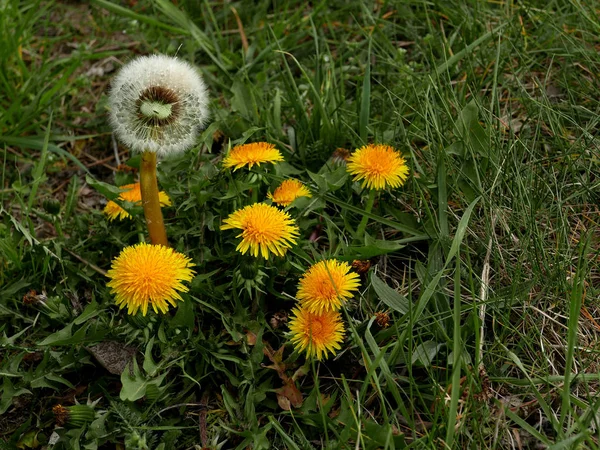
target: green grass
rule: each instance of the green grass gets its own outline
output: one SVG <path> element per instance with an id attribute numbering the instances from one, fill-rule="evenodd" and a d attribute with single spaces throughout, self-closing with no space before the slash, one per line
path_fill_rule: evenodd
<path id="1" fill-rule="evenodd" d="M 58 437 L 53 449 L 96 448 L 158 449 L 185 448 L 415 448 L 598 448 L 600 294 L 599 215 L 600 170 L 598 78 L 600 70 L 600 20 L 592 2 L 460 2 L 293 2 L 138 1 L 46 2 L 0 2 L 0 143 L 2 151 L 0 238 L 0 448 L 37 448 Z M 107 222 L 102 212 L 108 185 L 122 185 L 135 179 L 131 171 L 115 170 L 121 161 L 137 168 L 139 160 L 120 147 L 115 150 L 107 120 L 106 93 L 115 70 L 137 54 L 175 54 L 199 67 L 210 89 L 212 120 L 192 151 L 160 164 L 159 181 L 174 203 L 164 214 L 172 247 L 193 259 L 198 273 L 184 302 L 169 315 L 130 316 L 116 307 L 103 275 L 123 247 L 138 243 L 145 230 L 140 210 L 131 222 Z M 295 353 L 277 319 L 290 312 L 299 278 L 315 259 L 371 260 L 371 269 L 361 277 L 361 291 L 344 311 L 348 335 L 336 357 L 320 363 Z M 263 198 L 289 175 L 306 181 L 314 196 L 290 209 L 302 231 L 301 241 L 285 258 L 259 262 L 259 276 L 248 282 L 239 273 L 248 260 L 235 251 L 234 231 L 219 231 L 221 221 L 239 207 Z M 352 150 L 370 142 L 388 143 L 404 152 L 412 173 L 404 187 L 377 193 L 371 214 L 364 214 L 369 195 L 329 158 L 338 147 Z M 230 145 L 261 140 L 272 142 L 284 153 L 287 163 L 254 172 L 221 170 L 220 161 Z M 94 402 L 95 420 L 84 425 L 56 427 L 53 406 Z M 123 363 L 138 355 L 135 368 L 109 372 L 92 347 L 102 343 L 108 354 Z M 283 386 L 302 397 L 286 410 Z M 375 313 L 386 311 L 390 327 L 381 327 Z M 355 232 L 367 215 L 366 235 Z"/>

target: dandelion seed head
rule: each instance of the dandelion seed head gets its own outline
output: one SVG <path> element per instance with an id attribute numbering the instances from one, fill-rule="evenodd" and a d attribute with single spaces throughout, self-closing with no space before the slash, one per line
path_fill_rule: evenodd
<path id="1" fill-rule="evenodd" d="M 148 151 L 157 153 L 160 157 L 184 151 L 195 144 L 198 132 L 204 125 L 208 117 L 208 96 L 205 84 L 197 71 L 189 64 L 177 58 L 161 55 L 138 57 L 123 67 L 113 81 L 109 96 L 110 114 L 110 122 L 118 139 L 132 150 L 139 152 Z"/>

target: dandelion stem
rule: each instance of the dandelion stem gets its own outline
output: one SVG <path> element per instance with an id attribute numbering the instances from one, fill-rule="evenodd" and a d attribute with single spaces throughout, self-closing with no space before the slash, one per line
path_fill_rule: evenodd
<path id="1" fill-rule="evenodd" d="M 364 234 L 368 221 L 368 215 L 363 215 L 362 219 L 357 229 L 355 239 L 358 240 L 363 240 Z M 376 189 L 370 189 L 369 195 L 365 209 L 365 214 L 370 214 L 372 210 L 374 204 L 376 193 Z"/>
<path id="2" fill-rule="evenodd" d="M 155 245 L 161 245 L 168 246 L 168 242 L 159 199 L 159 195 L 156 171 L 156 153 L 145 151 L 142 155 L 140 178 L 141 191 L 143 208 L 151 243 Z"/>

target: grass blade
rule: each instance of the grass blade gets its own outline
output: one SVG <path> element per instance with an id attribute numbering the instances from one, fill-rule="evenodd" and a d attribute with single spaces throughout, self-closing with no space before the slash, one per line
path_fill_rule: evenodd
<path id="1" fill-rule="evenodd" d="M 361 97 L 359 119 L 359 132 L 360 138 L 363 144 L 367 143 L 368 125 L 370 116 L 371 94 L 371 41 L 369 38 L 369 43 L 366 68 L 363 78 L 362 94 Z"/>
<path id="2" fill-rule="evenodd" d="M 33 178 L 32 187 L 30 192 L 27 206 L 28 211 L 31 211 L 33 204 L 36 199 L 36 195 L 40 184 L 43 181 L 48 152 L 48 148 L 52 121 L 52 112 L 49 118 L 45 136 L 39 157 L 39 159 L 32 173 Z"/>

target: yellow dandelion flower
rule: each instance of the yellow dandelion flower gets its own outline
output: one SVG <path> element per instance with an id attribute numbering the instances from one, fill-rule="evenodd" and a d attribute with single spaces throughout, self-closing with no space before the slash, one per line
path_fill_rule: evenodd
<path id="1" fill-rule="evenodd" d="M 246 165 L 250 168 L 255 164 L 260 166 L 260 163 L 275 162 L 283 161 L 284 159 L 280 152 L 276 149 L 274 144 L 263 142 L 259 142 L 257 143 L 251 143 L 237 146 L 233 148 L 223 161 L 223 166 L 226 168 L 234 167 L 234 171 Z"/>
<path id="2" fill-rule="evenodd" d="M 220 229 L 241 229 L 242 233 L 235 237 L 243 237 L 236 249 L 243 254 L 249 251 L 255 257 L 259 256 L 259 251 L 266 260 L 271 252 L 278 256 L 282 256 L 294 245 L 299 234 L 299 228 L 295 225 L 295 221 L 286 213 L 271 205 L 257 203 L 243 208 L 232 213 L 223 223 Z"/>
<path id="3" fill-rule="evenodd" d="M 112 280 L 106 285 L 111 288 L 111 293 L 116 294 L 116 302 L 122 310 L 126 305 L 129 314 L 136 314 L 139 308 L 146 315 L 149 304 L 157 314 L 159 310 L 164 313 L 168 312 L 169 304 L 176 307 L 176 300 L 183 300 L 178 292 L 187 292 L 188 288 L 181 283 L 185 281 L 192 281 L 194 271 L 189 268 L 195 265 L 184 255 L 164 246 L 141 243 L 134 246 L 124 248 L 118 257 L 113 260 L 111 268 L 106 275 Z"/>
<path id="4" fill-rule="evenodd" d="M 313 313 L 318 314 L 331 311 L 339 310 L 347 300 L 353 296 L 352 291 L 359 290 L 359 275 L 355 273 L 350 272 L 351 267 L 346 262 L 342 262 L 335 260 L 325 260 L 317 263 L 311 267 L 302 277 L 299 283 L 297 297 L 302 307 Z"/>
<path id="5" fill-rule="evenodd" d="M 300 197 L 312 197 L 311 192 L 299 181 L 295 179 L 289 179 L 281 183 L 281 185 L 276 188 L 273 194 L 269 193 L 268 196 L 274 203 L 285 207 L 291 204 L 296 199 Z"/>
<path id="6" fill-rule="evenodd" d="M 386 145 L 376 145 L 370 144 L 357 149 L 348 159 L 347 169 L 354 177 L 354 181 L 363 180 L 362 186 L 371 189 L 375 189 L 379 190 L 388 187 L 396 188 L 403 185 L 408 175 L 409 169 L 401 153 L 390 146 Z"/>
<path id="7" fill-rule="evenodd" d="M 345 329 L 339 311 L 330 311 L 319 314 L 312 313 L 305 309 L 301 308 L 294 308 L 292 311 L 294 317 L 292 317 L 289 324 L 291 341 L 296 349 L 300 352 L 305 351 L 308 357 L 315 357 L 320 361 L 323 357 L 327 358 L 327 351 L 335 355 L 335 351 L 341 349 L 340 343 L 343 341 Z"/>
<path id="8" fill-rule="evenodd" d="M 141 190 L 140 183 L 136 183 L 125 185 L 119 187 L 125 191 L 119 195 L 119 199 L 123 201 L 127 201 L 132 203 L 141 205 Z M 104 209 L 104 213 L 108 216 L 109 221 L 117 219 L 122 220 L 127 218 L 131 218 L 131 215 L 114 201 L 109 201 Z M 171 200 L 165 192 L 161 191 L 159 194 L 159 199 L 161 206 L 171 206 Z"/>

